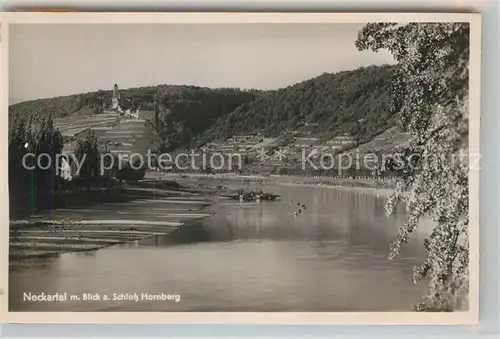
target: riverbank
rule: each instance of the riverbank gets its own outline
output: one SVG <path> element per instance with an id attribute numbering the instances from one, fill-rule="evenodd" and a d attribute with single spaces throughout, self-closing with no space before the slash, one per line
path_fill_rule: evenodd
<path id="1" fill-rule="evenodd" d="M 321 187 L 356 189 L 371 190 L 383 194 L 392 192 L 395 187 L 395 181 L 391 179 L 377 179 L 366 177 L 343 178 L 339 177 L 301 176 L 275 175 L 264 176 L 258 175 L 243 175 L 231 173 L 225 174 L 175 173 L 161 173 L 153 172 L 146 174 L 147 178 L 158 180 L 173 180 L 177 182 L 185 184 L 190 183 L 198 188 L 209 187 L 217 189 L 237 189 L 245 186 L 250 187 L 264 187 L 271 184 L 280 185 L 295 185 Z"/>
<path id="2" fill-rule="evenodd" d="M 9 252 L 11 260 L 15 260 L 36 257 L 56 256 L 64 252 L 92 251 L 111 246 L 161 235 L 170 235 L 192 220 L 205 218 L 214 214 L 206 209 L 219 200 L 222 194 L 240 189 L 258 189 L 265 190 L 266 185 L 323 187 L 354 190 L 370 190 L 377 194 L 388 195 L 391 191 L 390 182 L 356 178 L 351 179 L 310 177 L 241 175 L 231 174 L 198 174 L 148 173 L 144 181 L 125 187 L 88 192 L 85 198 L 79 199 L 77 194 L 69 194 L 65 202 L 60 207 L 39 212 L 25 218 L 10 221 L 10 247 Z"/>
<path id="3" fill-rule="evenodd" d="M 320 177 L 298 177 L 276 176 L 271 176 L 271 177 L 275 184 L 281 185 L 296 186 L 319 187 L 339 189 L 343 189 L 367 191 L 371 191 L 377 194 L 381 194 L 388 195 L 392 193 L 395 187 L 395 182 L 391 180 L 377 180 L 369 178 L 354 178 L 350 179 L 344 178 L 336 178 L 328 177 L 324 178 Z"/>
<path id="4" fill-rule="evenodd" d="M 381 195 L 385 195 L 387 196 L 391 194 L 393 190 L 389 188 L 376 187 L 372 187 L 356 186 L 357 185 L 349 186 L 345 185 L 327 184 L 323 184 L 296 182 L 279 182 L 275 185 L 285 186 L 289 186 L 312 187 L 319 187 L 324 188 L 339 189 L 355 191 L 366 192 L 373 192 L 373 194 Z"/>
<path id="5" fill-rule="evenodd" d="M 9 254 L 11 261 L 30 258 L 56 256 L 62 253 L 82 251 L 91 251 L 132 241 L 140 240 L 158 235 L 168 235 L 179 229 L 189 221 L 207 217 L 213 214 L 205 210 L 214 203 L 213 190 L 198 190 L 190 186 L 184 186 L 168 181 L 160 182 L 147 180 L 118 190 L 120 194 L 110 194 L 102 195 L 106 199 L 87 203 L 66 205 L 62 208 L 57 208 L 40 211 L 28 217 L 10 221 Z"/>

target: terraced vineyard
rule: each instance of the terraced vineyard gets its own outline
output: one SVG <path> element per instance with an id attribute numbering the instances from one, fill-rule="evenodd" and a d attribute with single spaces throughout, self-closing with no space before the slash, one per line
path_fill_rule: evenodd
<path id="1" fill-rule="evenodd" d="M 138 153 L 145 154 L 150 149 L 155 151 L 160 141 L 153 127 L 144 120 L 126 119 L 115 113 L 105 113 L 81 117 L 77 116 L 55 119 L 54 126 L 59 129 L 62 134 L 66 136 L 73 136 L 80 133 L 84 136 L 89 132 L 93 133 L 98 137 L 100 145 L 106 150 L 115 153 Z M 66 145 L 65 150 L 70 150 L 74 148 L 77 143 L 73 142 Z"/>
<path id="2" fill-rule="evenodd" d="M 357 152 L 361 154 L 366 154 L 379 152 L 383 152 L 387 154 L 396 150 L 400 146 L 408 143 L 410 139 L 410 134 L 401 132 L 397 127 L 391 127 L 385 131 L 368 142 L 361 145 L 354 149 L 348 152 L 354 154 Z"/>
<path id="3" fill-rule="evenodd" d="M 157 147 L 160 141 L 156 134 L 154 129 L 144 120 L 125 120 L 116 125 L 99 137 L 99 142 L 107 147 L 107 150 L 114 153 L 138 153 L 145 154 L 150 148 L 153 152 Z"/>
<path id="4" fill-rule="evenodd" d="M 108 113 L 104 114 L 99 114 L 81 117 L 76 116 L 72 116 L 63 118 L 55 119 L 54 122 L 54 127 L 59 129 L 63 134 L 71 131 L 85 128 L 102 127 L 108 127 L 115 126 L 118 122 L 119 118 L 119 114 L 113 113 Z"/>

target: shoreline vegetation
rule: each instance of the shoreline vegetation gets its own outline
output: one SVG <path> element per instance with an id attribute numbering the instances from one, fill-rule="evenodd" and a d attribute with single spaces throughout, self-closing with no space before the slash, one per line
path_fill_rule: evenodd
<path id="1" fill-rule="evenodd" d="M 212 215 L 205 209 L 212 205 L 214 200 L 212 194 L 206 190 L 195 189 L 188 185 L 182 186 L 174 182 L 168 181 L 161 182 L 145 180 L 123 187 L 105 188 L 82 192 L 58 193 L 70 199 L 55 199 L 65 200 L 66 204 L 62 206 L 54 206 L 48 214 L 46 209 L 39 209 L 33 214 L 24 218 L 10 221 L 10 244 L 9 255 L 11 260 L 39 257 L 49 257 L 68 252 L 91 251 L 136 240 L 140 240 L 162 234 L 169 234 L 180 228 L 187 221 L 206 217 Z M 140 213 L 140 209 L 146 202 L 151 206 L 146 213 Z M 86 198 L 78 201 L 78 196 Z"/>
<path id="2" fill-rule="evenodd" d="M 43 208 L 28 216 L 10 221 L 10 242 L 9 257 L 14 263 L 23 259 L 49 257 L 55 257 L 63 253 L 98 250 L 103 248 L 162 235 L 171 235 L 190 221 L 210 217 L 215 213 L 206 210 L 222 198 L 223 194 L 241 189 L 260 188 L 264 185 L 302 185 L 302 186 L 373 190 L 380 193 L 389 191 L 389 182 L 370 180 L 365 178 L 337 179 L 306 176 L 302 177 L 288 176 L 269 176 L 226 174 L 164 173 L 152 172 L 146 174 L 143 180 L 123 186 L 95 188 L 78 192 L 59 192 L 53 196 L 51 210 L 50 214 Z M 148 207 L 146 213 L 140 210 L 146 203 Z"/>

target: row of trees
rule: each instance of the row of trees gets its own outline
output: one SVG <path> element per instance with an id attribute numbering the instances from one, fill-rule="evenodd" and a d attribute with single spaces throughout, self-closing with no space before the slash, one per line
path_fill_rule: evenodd
<path id="1" fill-rule="evenodd" d="M 11 125 L 9 136 L 8 157 L 10 210 L 12 215 L 30 213 L 43 206 L 50 205 L 57 193 L 63 190 L 79 190 L 83 188 L 89 189 L 94 185 L 109 185 L 111 176 L 126 180 L 138 180 L 144 176 L 145 169 L 134 170 L 127 162 L 120 171 L 111 171 L 103 177 L 101 170 L 101 154 L 99 150 L 97 138 L 91 134 L 85 139 L 78 142 L 73 152 L 77 160 L 82 166 L 77 176 L 70 181 L 64 179 L 61 175 L 60 171 L 63 159 L 59 156 L 64 148 L 63 138 L 58 129 L 54 128 L 53 120 L 50 116 L 46 117 L 40 116 L 36 117 L 32 115 L 26 119 L 16 116 Z M 118 164 L 116 157 L 113 163 Z"/>
<path id="2" fill-rule="evenodd" d="M 16 117 L 11 127 L 9 138 L 9 158 L 8 162 L 9 174 L 9 188 L 11 213 L 14 213 L 22 207 L 26 207 L 29 211 L 33 211 L 45 197 L 42 196 L 42 192 L 51 192 L 60 185 L 62 179 L 56 175 L 55 156 L 61 152 L 63 147 L 63 139 L 61 134 L 53 126 L 53 122 L 51 117 L 46 118 L 42 117 L 35 119 L 32 117 L 26 120 Z M 36 156 L 29 159 L 30 161 L 23 165 L 23 157 L 30 152 Z M 27 169 L 32 166 L 36 166 L 34 170 Z M 47 154 L 44 158 L 39 157 L 42 154 Z M 40 163 L 36 164 L 36 159 L 40 159 Z M 40 168 L 46 168 L 44 171 Z"/>

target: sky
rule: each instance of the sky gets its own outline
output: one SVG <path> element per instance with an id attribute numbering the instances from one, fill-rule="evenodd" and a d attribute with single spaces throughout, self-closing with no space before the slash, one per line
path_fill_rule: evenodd
<path id="1" fill-rule="evenodd" d="M 112 88 L 115 83 L 121 88 L 148 86 L 161 84 L 192 85 L 207 87 L 231 87 L 265 89 L 281 88 L 320 75 L 325 72 L 331 73 L 372 65 L 391 64 L 395 61 L 387 51 L 377 53 L 357 50 L 353 44 L 363 24 L 36 24 L 11 24 L 9 28 L 9 104 L 34 99 L 68 95 Z"/>

